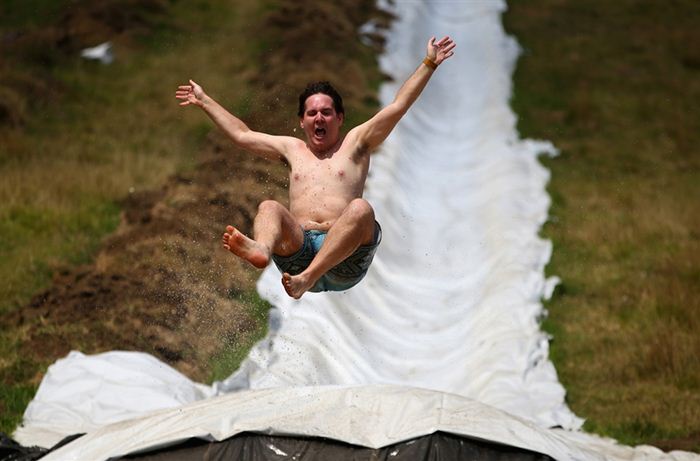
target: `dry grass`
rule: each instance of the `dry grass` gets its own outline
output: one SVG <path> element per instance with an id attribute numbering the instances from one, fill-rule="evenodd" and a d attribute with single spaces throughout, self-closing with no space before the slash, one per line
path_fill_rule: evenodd
<path id="1" fill-rule="evenodd" d="M 309 25 L 310 20 L 361 24 L 373 10 L 373 1 L 345 1 L 323 7 L 324 17 L 317 16 L 312 6 L 285 2 L 275 8 L 252 1 L 231 5 L 205 0 L 189 10 L 179 7 L 167 29 L 156 34 L 155 43 L 132 41 L 117 42 L 118 63 L 109 67 L 69 59 L 51 73 L 64 89 L 44 114 L 29 106 L 29 115 L 1 135 L 8 154 L 1 159 L 7 186 L 1 192 L 7 206 L 0 208 L 2 242 L 13 241 L 4 248 L 2 269 L 9 275 L 18 267 L 16 283 L 2 287 L 13 299 L 0 308 L 0 325 L 0 430 L 11 431 L 47 365 L 74 348 L 90 353 L 113 349 L 134 349 L 152 353 L 198 381 L 227 376 L 265 330 L 267 306 L 252 295 L 254 271 L 218 247 L 221 228 L 228 221 L 249 232 L 256 204 L 265 198 L 284 200 L 284 170 L 231 149 L 219 133 L 210 133 L 212 124 L 196 110 L 178 107 L 172 91 L 190 76 L 205 86 L 208 92 L 259 130 L 290 135 L 297 93 L 306 80 L 329 78 L 347 85 L 346 108 L 363 120 L 373 108 L 372 87 L 382 79 L 374 66 L 372 51 L 356 41 L 355 26 L 339 29 L 348 36 L 323 56 L 299 43 L 283 38 L 290 31 L 286 24 L 303 24 L 317 44 L 319 30 Z M 28 298 L 46 284 L 53 272 L 53 283 L 27 303 Z M 313 61 L 320 63 L 302 74 L 299 64 Z M 96 257 L 94 264 L 63 268 Z M 115 226 L 122 212 L 118 230 L 99 243 Z M 266 29 L 264 38 L 255 32 Z"/>
<path id="2" fill-rule="evenodd" d="M 545 325 L 554 335 L 552 355 L 573 411 L 587 419 L 586 427 L 631 443 L 656 443 L 660 446 L 700 450 L 700 334 L 700 237 L 700 116 L 698 112 L 700 37 L 692 18 L 700 18 L 700 7 L 693 1 L 677 1 L 671 9 L 662 4 L 621 1 L 601 6 L 598 2 L 514 1 L 506 18 L 507 26 L 527 50 L 516 72 L 514 106 L 519 115 L 522 135 L 550 139 L 562 150 L 562 156 L 545 162 L 552 171 L 550 193 L 555 201 L 544 234 L 554 242 L 554 255 L 548 270 L 564 280 L 548 307 L 550 316 Z"/>
<path id="3" fill-rule="evenodd" d="M 174 100 L 174 88 L 189 77 L 207 77 L 205 84 L 214 89 L 246 88 L 250 68 L 245 53 L 238 53 L 238 59 L 219 59 L 231 55 L 231 43 L 244 39 L 244 22 L 252 7 L 242 2 L 234 12 L 221 5 L 216 6 L 223 15 L 208 14 L 212 29 L 198 39 L 212 45 L 207 47 L 187 38 L 187 34 L 197 33 L 180 24 L 177 33 L 166 29 L 149 48 L 126 41 L 115 44 L 117 60 L 111 67 L 69 58 L 51 74 L 64 89 L 59 105 L 43 108 L 17 126 L 0 126 L 0 178 L 0 253 L 4 262 L 0 267 L 0 313 L 27 302 L 29 296 L 48 283 L 50 272 L 66 260 L 74 263 L 86 261 L 102 235 L 115 228 L 118 217 L 116 202 L 129 194 L 154 187 L 176 171 L 188 168 L 210 127 L 205 120 L 187 116 Z M 182 22 L 202 12 L 181 10 Z M 239 103 L 239 92 L 230 103 Z M 227 13 L 231 22 L 222 24 Z"/>
<path id="4" fill-rule="evenodd" d="M 37 101 L 20 105 L 21 111 L 0 111 L 0 314 L 8 314 L 24 306 L 67 266 L 90 262 L 105 236 L 118 226 L 122 201 L 159 185 L 176 171 L 190 170 L 212 126 L 200 117 L 188 116 L 174 99 L 174 88 L 188 78 L 208 78 L 202 83 L 214 91 L 228 90 L 227 106 L 235 108 L 250 91 L 249 79 L 254 49 L 232 50 L 236 43 L 249 42 L 249 28 L 261 15 L 257 2 L 212 2 L 182 5 L 168 14 L 166 26 L 160 27 L 158 17 L 149 22 L 150 31 L 114 36 L 116 62 L 109 66 L 83 61 L 65 50 L 49 50 L 50 62 L 37 60 L 35 55 L 15 55 L 11 76 L 26 75 L 25 84 L 7 87 Z M 34 392 L 47 363 L 33 356 L 67 348 L 94 352 L 115 322 L 99 312 L 99 305 L 87 316 L 101 316 L 90 329 L 84 322 L 75 324 L 39 319 L 39 323 L 0 331 L 0 430 L 11 431 Z M 34 20 L 12 24 L 29 24 L 22 37 L 29 49 L 53 43 L 56 31 L 32 37 Z M 73 1 L 70 11 L 80 18 L 83 8 L 113 8 L 119 0 L 105 2 Z M 137 329 L 122 325 L 122 348 L 144 341 Z M 210 303 L 201 286 L 190 289 L 192 308 L 205 309 Z M 131 305 L 122 307 L 126 313 L 141 311 L 150 303 L 137 292 Z M 134 3 L 125 0 L 135 18 L 140 18 L 138 10 L 160 1 Z M 211 356 L 219 345 L 197 351 Z M 27 344 L 41 344 L 39 349 L 27 351 Z M 193 334 L 200 334 L 203 325 L 193 325 Z M 0 20 L 0 32 L 6 32 L 7 25 Z M 126 261 L 121 268 L 131 267 L 133 261 Z M 251 327 L 241 328 L 243 337 Z M 54 30 L 42 23 L 39 28 Z M 241 309 L 239 303 L 228 307 Z M 112 342 L 121 340 L 112 334 Z M 79 48 L 75 42 L 69 49 Z"/>

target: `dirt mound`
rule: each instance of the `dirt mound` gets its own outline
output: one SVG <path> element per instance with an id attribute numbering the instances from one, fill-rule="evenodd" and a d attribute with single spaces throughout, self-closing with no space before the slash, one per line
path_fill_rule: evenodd
<path id="1" fill-rule="evenodd" d="M 122 222 L 117 232 L 106 240 L 93 265 L 62 271 L 56 274 L 51 288 L 35 297 L 28 306 L 9 315 L 3 322 L 14 328 L 25 328 L 23 351 L 37 362 L 52 361 L 74 349 L 93 352 L 112 349 L 143 350 L 157 355 L 195 378 L 205 379 L 209 358 L 221 348 L 223 343 L 233 341 L 253 328 L 248 307 L 239 300 L 240 295 L 253 289 L 255 273 L 220 248 L 219 239 L 225 223 L 234 222 L 244 231 L 250 231 L 259 197 L 272 197 L 284 201 L 284 183 L 277 179 L 259 185 L 257 179 L 268 176 L 270 165 L 239 152 L 216 153 L 214 148 L 216 158 L 202 161 L 193 174 L 171 178 L 160 190 L 131 195 L 125 200 Z"/>
<path id="2" fill-rule="evenodd" d="M 21 329 L 24 340 L 20 346 L 30 363 L 49 363 L 76 349 L 89 353 L 116 349 L 145 351 L 153 354 L 197 380 L 208 379 L 210 359 L 227 344 L 234 344 L 250 332 L 258 320 L 247 302 L 258 274 L 220 247 L 220 237 L 226 224 L 232 223 L 248 234 L 259 203 L 268 197 L 286 203 L 286 168 L 236 150 L 224 136 L 213 131 L 194 171 L 170 178 L 160 189 L 131 195 L 124 199 L 121 223 L 117 231 L 105 241 L 93 264 L 56 272 L 52 287 L 35 297 L 28 306 L 0 318 L 2 328 Z M 372 83 L 376 86 L 382 79 L 372 62 L 373 50 L 359 43 L 357 29 L 372 17 L 387 22 L 388 16 L 377 11 L 373 1 L 346 0 L 317 8 L 287 0 L 266 18 L 265 29 L 273 42 L 254 81 L 265 96 L 258 110 L 249 115 L 249 123 L 257 129 L 273 133 L 289 133 L 299 91 L 309 81 L 327 79 L 338 83 L 349 112 L 370 111 L 375 101 Z M 375 48 L 382 46 L 378 36 L 372 37 Z"/>

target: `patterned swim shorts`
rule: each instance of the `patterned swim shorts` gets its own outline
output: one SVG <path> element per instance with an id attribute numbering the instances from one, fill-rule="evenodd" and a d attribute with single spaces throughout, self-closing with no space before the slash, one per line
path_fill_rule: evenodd
<path id="1" fill-rule="evenodd" d="M 313 292 L 330 291 L 343 291 L 349 289 L 361 281 L 366 274 L 381 240 L 382 234 L 380 225 L 375 220 L 375 240 L 370 244 L 360 246 L 354 253 L 323 275 L 309 291 Z M 273 260 L 280 271 L 294 276 L 304 271 L 309 265 L 320 249 L 328 232 L 315 230 L 304 230 L 304 243 L 297 253 L 286 257 L 273 254 Z"/>

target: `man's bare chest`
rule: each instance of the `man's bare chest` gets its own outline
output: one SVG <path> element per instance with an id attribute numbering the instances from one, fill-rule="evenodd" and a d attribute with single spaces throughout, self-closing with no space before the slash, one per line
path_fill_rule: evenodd
<path id="1" fill-rule="evenodd" d="M 355 160 L 346 155 L 340 155 L 339 151 L 330 158 L 319 158 L 308 156 L 302 159 L 291 166 L 290 175 L 290 185 L 300 187 L 312 187 L 315 185 L 324 185 L 353 188 L 357 186 L 362 186 L 367 175 L 368 163 L 363 159 Z"/>

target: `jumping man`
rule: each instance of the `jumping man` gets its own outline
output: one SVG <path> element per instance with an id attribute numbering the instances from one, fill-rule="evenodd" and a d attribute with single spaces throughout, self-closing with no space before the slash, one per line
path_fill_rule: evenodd
<path id="1" fill-rule="evenodd" d="M 272 258 L 282 273 L 282 283 L 289 296 L 299 299 L 306 291 L 343 291 L 357 284 L 366 274 L 381 238 L 381 228 L 375 220 L 373 208 L 362 196 L 370 161 L 370 153 L 382 143 L 422 92 L 433 73 L 442 62 L 453 55 L 456 44 L 447 36 L 438 41 L 433 37 L 428 41 L 426 58 L 401 87 L 392 103 L 382 109 L 368 121 L 352 129 L 342 138 L 340 133 L 344 112 L 341 97 L 327 81 L 310 84 L 300 96 L 298 116 L 307 141 L 292 137 L 270 135 L 252 130 L 205 93 L 201 86 L 190 79 L 189 85 L 179 85 L 176 96 L 182 106 L 193 105 L 200 107 L 239 147 L 271 160 L 282 161 L 289 167 L 289 210 L 274 200 L 262 201 L 254 221 L 254 239 L 249 238 L 232 226 L 227 226 L 222 240 L 224 248 L 258 268 L 265 268 Z"/>

